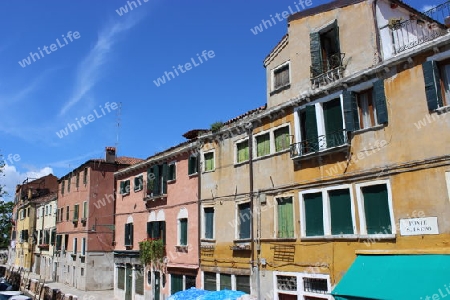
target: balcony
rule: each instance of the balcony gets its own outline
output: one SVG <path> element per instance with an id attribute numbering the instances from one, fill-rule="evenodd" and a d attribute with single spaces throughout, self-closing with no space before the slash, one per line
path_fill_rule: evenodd
<path id="1" fill-rule="evenodd" d="M 327 154 L 334 152 L 346 151 L 349 146 L 347 133 L 344 129 L 339 131 L 333 132 L 328 134 L 319 136 L 313 139 L 307 139 L 301 142 L 290 145 L 290 153 L 292 159 L 300 159 L 307 158 L 315 156 L 319 156 Z"/>
<path id="2" fill-rule="evenodd" d="M 327 59 L 323 60 L 320 68 L 315 68 L 311 66 L 311 83 L 313 89 L 318 88 L 325 86 L 342 78 L 346 67 L 344 64 L 345 53 L 337 53 L 332 55 Z"/>
<path id="3" fill-rule="evenodd" d="M 155 193 L 151 190 L 147 190 L 147 191 L 143 199 L 145 201 L 150 201 L 148 200 L 155 201 L 156 199 L 160 199 L 162 200 L 166 198 L 167 198 L 167 194 L 157 193 Z"/>
<path id="4" fill-rule="evenodd" d="M 41 244 L 37 246 L 39 247 L 38 248 L 41 250 L 49 250 L 49 244 Z"/>
<path id="5" fill-rule="evenodd" d="M 435 39 L 446 34 L 448 25 L 450 20 L 450 1 L 435 7 L 423 13 L 425 17 L 415 15 L 411 15 L 409 19 L 404 21 L 402 20 L 394 19 L 390 20 L 390 25 L 395 53 L 399 53 L 415 47 L 422 44 Z"/>

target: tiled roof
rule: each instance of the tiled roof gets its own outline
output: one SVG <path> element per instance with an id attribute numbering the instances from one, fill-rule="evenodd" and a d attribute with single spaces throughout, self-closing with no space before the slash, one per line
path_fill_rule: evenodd
<path id="1" fill-rule="evenodd" d="M 130 165 L 138 163 L 142 161 L 143 161 L 143 159 L 128 157 L 122 156 L 116 158 L 115 163 L 120 164 L 125 164 Z M 92 159 L 87 162 L 92 161 L 97 162 L 106 163 L 106 160 L 104 159 Z"/>
<path id="2" fill-rule="evenodd" d="M 231 119 L 224 123 L 224 125 L 228 125 L 238 121 L 244 118 L 258 113 L 265 110 L 267 107 L 267 105 L 265 105 L 260 107 L 259 107 L 255 109 L 249 111 L 243 114 Z"/>

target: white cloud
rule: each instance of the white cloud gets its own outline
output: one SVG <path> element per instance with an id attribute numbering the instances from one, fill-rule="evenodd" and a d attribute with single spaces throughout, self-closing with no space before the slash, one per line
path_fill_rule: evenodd
<path id="1" fill-rule="evenodd" d="M 85 58 L 81 62 L 78 67 L 76 77 L 75 88 L 69 100 L 64 105 L 59 114 L 61 116 L 65 114 L 70 108 L 81 100 L 97 83 L 101 78 L 103 74 L 102 66 L 104 66 L 108 60 L 108 56 L 112 49 L 112 47 L 117 41 L 119 34 L 128 30 L 135 26 L 138 22 L 140 18 L 136 19 L 129 18 L 124 22 L 114 24 L 101 31 L 98 36 L 97 42 Z"/>
<path id="2" fill-rule="evenodd" d="M 45 176 L 49 174 L 53 173 L 53 169 L 49 167 L 45 167 L 39 170 L 35 171 L 28 171 L 23 173 L 17 170 L 14 165 L 5 165 L 2 176 L 0 176 L 0 185 L 4 186 L 5 191 L 8 192 L 8 196 L 4 197 L 7 199 L 14 199 L 15 189 L 17 184 L 21 184 L 26 178 L 35 179 Z"/>
<path id="3" fill-rule="evenodd" d="M 423 12 L 425 12 L 430 10 L 436 7 L 436 5 L 424 5 L 421 10 Z"/>

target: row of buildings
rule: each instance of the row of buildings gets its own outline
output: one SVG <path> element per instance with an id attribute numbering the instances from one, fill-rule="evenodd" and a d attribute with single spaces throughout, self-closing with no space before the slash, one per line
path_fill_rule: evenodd
<path id="1" fill-rule="evenodd" d="M 142 160 L 115 156 L 115 148 L 106 148 L 106 159 L 89 161 L 58 179 L 52 176 L 18 185 L 12 247 L 15 264 L 43 273 L 56 280 L 85 290 L 114 289 L 117 299 L 164 299 L 175 292 L 193 287 L 210 290 L 229 289 L 245 291 L 260 299 L 439 299 L 449 294 L 447 272 L 450 267 L 450 130 L 450 35 L 447 30 L 450 2 L 444 3 L 423 14 L 400 0 L 338 0 L 290 15 L 288 19 L 288 32 L 264 59 L 267 76 L 267 104 L 208 130 L 192 130 L 184 134 L 185 142 Z M 43 180 L 48 191 L 41 195 L 36 189 Z"/>

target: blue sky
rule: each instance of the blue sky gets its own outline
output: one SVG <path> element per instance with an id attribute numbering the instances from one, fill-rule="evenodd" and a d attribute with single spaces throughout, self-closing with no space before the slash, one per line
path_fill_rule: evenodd
<path id="1" fill-rule="evenodd" d="M 256 35 L 250 30 L 272 15 L 288 10 L 289 5 L 294 9 L 296 0 L 234 0 L 222 1 L 200 0 L 142 0 L 121 16 L 116 11 L 128 4 L 123 0 L 96 1 L 90 0 L 65 1 L 47 0 L 34 1 L 17 0 L 4 2 L 0 11 L 0 101 L 2 108 L 0 123 L 0 151 L 7 163 L 5 175 L 0 181 L 13 195 L 15 185 L 28 177 L 38 177 L 51 172 L 57 176 L 63 175 L 90 158 L 104 157 L 104 147 L 116 145 L 118 135 L 118 155 L 144 158 L 183 141 L 182 134 L 192 129 L 207 128 L 214 122 L 227 120 L 264 104 L 266 100 L 264 58 L 286 32 L 286 21 L 280 22 Z M 184 65 L 193 60 L 193 67 L 158 87 L 153 82 L 179 64 Z M 444 2 L 433 0 L 428 1 L 410 0 L 406 2 L 418 9 Z M 198 57 L 204 51 L 213 51 L 214 55 L 200 61 Z M 121 104 L 121 110 L 110 108 L 113 102 Z M 329 1 L 312 0 L 312 7 Z M 72 131 L 66 126 L 73 122 Z M 32 59 L 29 52 L 36 53 Z M 66 130 L 67 136 L 60 131 Z"/>

